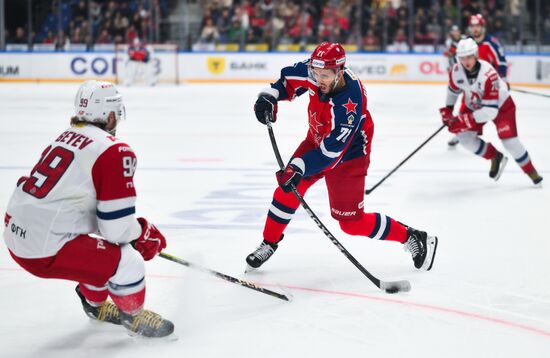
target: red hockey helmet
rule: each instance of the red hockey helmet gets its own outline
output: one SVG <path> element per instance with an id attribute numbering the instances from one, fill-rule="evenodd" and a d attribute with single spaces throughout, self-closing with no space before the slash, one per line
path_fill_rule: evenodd
<path id="1" fill-rule="evenodd" d="M 345 50 L 341 45 L 337 43 L 327 42 L 323 42 L 315 48 L 311 56 L 310 65 L 315 68 L 329 68 L 327 69 L 341 68 L 345 65 L 346 59 Z"/>
<path id="2" fill-rule="evenodd" d="M 469 20 L 469 26 L 476 25 L 485 26 L 486 23 L 484 17 L 480 14 L 474 14 L 476 15 L 472 15 Z"/>

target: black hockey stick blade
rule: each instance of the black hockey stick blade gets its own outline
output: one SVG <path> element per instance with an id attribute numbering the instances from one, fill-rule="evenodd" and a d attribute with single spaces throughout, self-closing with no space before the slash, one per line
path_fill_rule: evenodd
<path id="1" fill-rule="evenodd" d="M 285 295 L 262 287 L 247 281 L 241 280 L 231 276 L 212 270 L 190 262 L 166 253 L 162 252 L 157 255 L 168 260 L 210 275 L 212 275 L 222 279 L 256 291 L 260 292 L 285 301 L 290 301 L 289 297 Z"/>
<path id="2" fill-rule="evenodd" d="M 370 189 L 366 189 L 365 192 L 366 195 L 368 195 L 377 187 L 374 187 Z"/>
<path id="3" fill-rule="evenodd" d="M 382 281 L 380 283 L 380 289 L 386 292 L 387 293 L 392 294 L 400 292 L 408 292 L 411 290 L 411 286 L 410 282 L 406 280 L 401 280 L 403 281 L 386 282 Z"/>

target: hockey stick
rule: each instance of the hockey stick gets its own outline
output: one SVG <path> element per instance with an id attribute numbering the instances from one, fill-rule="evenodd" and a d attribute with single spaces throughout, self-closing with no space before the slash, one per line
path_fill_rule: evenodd
<path id="1" fill-rule="evenodd" d="M 543 97 L 550 98 L 550 95 L 546 94 L 529 91 L 515 88 L 511 88 L 511 90 L 517 92 L 521 93 L 534 95 Z"/>
<path id="2" fill-rule="evenodd" d="M 163 258 L 168 260 L 182 265 L 217 277 L 230 282 L 235 283 L 242 286 L 286 301 L 291 301 L 287 296 L 256 285 L 252 283 L 238 279 L 228 275 L 206 268 L 163 252 L 157 254 Z"/>
<path id="3" fill-rule="evenodd" d="M 418 147 L 410 154 L 400 163 L 384 177 L 376 184 L 371 188 L 366 190 L 365 193 L 367 195 L 371 193 L 373 191 L 380 185 L 390 176 L 396 171 L 408 160 L 426 144 L 434 137 L 444 128 L 447 126 L 444 123 L 440 128 L 429 137 Z"/>
<path id="4" fill-rule="evenodd" d="M 311 209 L 304 199 L 297 190 L 295 186 L 291 184 L 292 191 L 305 210 L 315 223 L 339 250 L 373 283 L 380 289 L 387 293 L 408 292 L 411 288 L 410 282 L 405 280 L 389 282 L 378 279 L 362 266 L 340 243 L 336 238 L 320 220 L 317 216 Z M 270 118 L 266 118 L 266 122 L 272 146 L 279 166 L 281 170 L 284 170 L 284 164 L 278 148 L 271 124 Z"/>

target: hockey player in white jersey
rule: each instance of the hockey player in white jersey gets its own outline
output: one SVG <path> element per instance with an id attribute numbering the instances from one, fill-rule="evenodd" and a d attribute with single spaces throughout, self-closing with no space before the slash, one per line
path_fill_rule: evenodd
<path id="1" fill-rule="evenodd" d="M 445 45 L 446 49 L 443 56 L 447 57 L 448 63 L 448 71 L 451 71 L 453 65 L 457 63 L 456 56 L 456 51 L 457 45 L 459 41 L 467 37 L 461 33 L 460 29 L 457 25 L 453 25 L 451 28 L 445 41 Z"/>
<path id="2" fill-rule="evenodd" d="M 532 163 L 529 154 L 519 139 L 516 123 L 516 107 L 505 82 L 500 77 L 491 64 L 478 58 L 478 46 L 472 38 L 460 40 L 457 46 L 456 55 L 459 61 L 453 67 L 449 74 L 449 82 L 446 103 L 446 107 L 440 108 L 440 112 L 443 122 L 447 125 L 450 132 L 457 134 L 461 145 L 470 152 L 491 161 L 489 176 L 495 180 L 498 180 L 507 162 L 507 158 L 492 145 L 480 138 L 485 124 L 492 121 L 496 127 L 498 136 L 501 140 L 503 145 L 512 156 L 523 171 L 527 174 L 534 184 L 539 184 L 543 179 L 538 173 Z M 460 93 L 464 93 L 461 107 L 458 116 L 453 116 L 453 108 Z"/>
<path id="3" fill-rule="evenodd" d="M 71 120 L 71 126 L 57 137 L 43 152 L 40 159 L 28 175 L 20 178 L 9 202 L 5 216 L 4 239 L 11 256 L 24 269 L 38 277 L 64 279 L 78 282 L 76 289 L 87 315 L 96 320 L 122 325 L 132 334 L 150 337 L 163 337 L 173 333 L 174 325 L 156 313 L 143 309 L 145 297 L 145 261 L 154 258 L 166 245 L 165 239 L 155 226 L 143 218 L 135 218 L 136 193 L 132 177 L 136 169 L 136 157 L 131 147 L 114 137 L 118 122 L 126 116 L 122 97 L 111 83 L 91 80 L 82 83 L 75 97 L 75 113 Z"/>

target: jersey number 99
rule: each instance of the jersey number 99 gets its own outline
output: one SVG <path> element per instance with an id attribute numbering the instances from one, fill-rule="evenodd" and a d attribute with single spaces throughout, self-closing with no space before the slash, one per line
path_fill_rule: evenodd
<path id="1" fill-rule="evenodd" d="M 44 198 L 53 188 L 57 184 L 72 162 L 74 158 L 74 153 L 71 151 L 62 147 L 55 147 L 50 150 L 51 146 L 44 151 L 41 159 L 31 172 L 30 176 L 24 183 L 22 189 L 25 192 L 39 199 Z"/>

